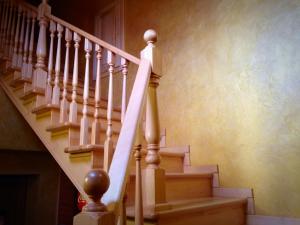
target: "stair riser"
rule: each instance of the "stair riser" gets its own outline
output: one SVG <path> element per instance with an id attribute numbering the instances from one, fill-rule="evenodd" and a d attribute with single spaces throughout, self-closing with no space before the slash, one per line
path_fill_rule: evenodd
<path id="1" fill-rule="evenodd" d="M 166 201 L 184 200 L 205 197 L 212 197 L 212 177 L 204 177 L 194 176 L 188 177 L 190 176 L 184 177 L 185 176 L 175 177 L 166 175 L 166 180 L 165 184 L 166 190 Z M 135 176 L 131 176 L 130 181 L 128 187 L 128 195 L 127 206 L 134 205 L 135 181 Z"/>

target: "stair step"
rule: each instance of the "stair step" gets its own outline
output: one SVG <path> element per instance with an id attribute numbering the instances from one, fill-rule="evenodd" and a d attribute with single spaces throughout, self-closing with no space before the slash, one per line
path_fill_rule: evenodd
<path id="1" fill-rule="evenodd" d="M 181 200 L 198 198 L 207 197 L 212 197 L 212 183 L 213 173 L 166 173 L 165 176 L 166 199 L 169 203 L 169 201 Z M 128 189 L 129 190 L 128 194 L 128 198 L 127 205 L 134 205 L 135 181 L 135 174 L 130 174 L 130 181 Z"/>
<path id="2" fill-rule="evenodd" d="M 171 201 L 165 204 L 161 204 L 161 208 L 166 210 L 161 210 L 155 211 L 147 209 L 144 209 L 144 218 L 151 224 L 155 224 L 190 225 L 222 225 L 226 224 L 231 225 L 245 225 L 246 223 L 245 211 L 247 200 L 240 198 L 223 198 L 210 197 L 206 198 L 198 198 L 190 200 L 175 201 Z M 127 216 L 132 219 L 134 216 L 134 207 L 127 207 Z"/>

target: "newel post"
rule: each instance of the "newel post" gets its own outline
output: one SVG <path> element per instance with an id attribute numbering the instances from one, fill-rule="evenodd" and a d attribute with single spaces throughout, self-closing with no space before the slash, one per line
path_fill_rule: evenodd
<path id="1" fill-rule="evenodd" d="M 160 131 L 159 116 L 157 100 L 157 90 L 162 73 L 161 60 L 161 55 L 159 49 L 154 45 L 157 41 L 157 34 L 154 30 L 150 29 L 145 32 L 144 39 L 148 45 L 141 51 L 141 58 L 147 58 L 151 63 L 152 67 L 152 71 L 149 83 L 148 91 L 147 95 L 146 112 L 146 117 L 145 136 L 147 144 L 147 154 L 145 159 L 147 166 L 145 170 L 144 168 L 143 174 L 144 200 L 144 205 L 151 208 L 155 209 L 157 204 L 166 202 L 165 191 L 165 173 L 164 169 L 160 168 L 160 157 L 159 153 L 160 147 Z"/>
<path id="2" fill-rule="evenodd" d="M 74 218 L 73 225 L 115 225 L 115 218 L 113 212 L 109 212 L 106 207 L 102 202 L 101 204 L 101 199 L 103 195 L 108 189 L 110 182 L 109 178 L 107 174 L 104 170 L 100 168 L 91 169 L 85 177 L 84 182 L 84 190 L 90 199 L 89 203 L 84 207 L 81 213 L 77 214 Z"/>
<path id="3" fill-rule="evenodd" d="M 45 70 L 45 60 L 47 52 L 46 37 L 46 31 L 48 23 L 47 15 L 48 16 L 50 16 L 51 12 L 51 7 L 48 5 L 46 0 L 43 0 L 41 4 L 39 5 L 38 10 L 39 31 L 38 42 L 36 51 L 37 61 L 34 72 L 33 77 L 33 88 L 45 88 L 46 86 L 47 73 Z"/>

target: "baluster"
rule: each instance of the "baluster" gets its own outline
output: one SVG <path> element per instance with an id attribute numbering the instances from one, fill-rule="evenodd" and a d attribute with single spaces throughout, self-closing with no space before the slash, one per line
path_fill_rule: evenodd
<path id="1" fill-rule="evenodd" d="M 126 83 L 128 71 L 128 61 L 126 59 L 122 58 L 121 60 L 122 70 L 123 78 L 122 91 L 122 95 L 121 112 L 121 122 L 123 123 L 126 111 Z"/>
<path id="2" fill-rule="evenodd" d="M 141 123 L 139 123 L 137 129 L 135 144 L 134 149 L 134 154 L 136 162 L 136 172 L 135 191 L 135 225 L 143 225 L 143 209 L 142 190 L 142 183 L 141 164 L 141 160 L 142 156 L 141 152 L 142 144 L 142 132 Z"/>
<path id="3" fill-rule="evenodd" d="M 15 26 L 16 24 L 17 12 L 18 14 L 17 9 L 18 8 L 14 7 L 14 13 L 13 17 L 11 30 L 9 42 L 9 50 L 8 54 L 10 59 L 12 59 L 13 50 L 14 42 Z"/>
<path id="4" fill-rule="evenodd" d="M 159 80 L 161 76 L 161 60 L 160 53 L 155 44 L 157 40 L 157 33 L 153 30 L 149 30 L 144 33 L 144 38 L 147 43 L 147 47 L 141 52 L 141 57 L 147 59 L 151 62 L 152 69 L 152 73 L 150 78 L 147 96 L 146 111 L 146 119 L 145 136 L 147 143 L 147 154 L 145 159 L 147 166 L 143 177 L 145 184 L 144 183 L 145 191 L 145 199 L 146 205 L 155 205 L 159 203 L 163 203 L 166 201 L 165 196 L 165 185 L 164 187 L 165 172 L 163 168 L 159 168 L 160 162 L 160 157 L 159 153 L 160 147 L 160 131 L 158 110 L 157 97 L 157 88 L 159 84 Z"/>
<path id="5" fill-rule="evenodd" d="M 104 171 L 108 171 L 112 158 L 113 154 L 113 150 L 112 133 L 113 135 L 112 126 L 112 122 L 113 102 L 113 76 L 115 60 L 115 54 L 108 50 L 107 55 L 107 62 L 109 66 L 109 80 L 108 95 L 107 114 L 107 125 L 106 138 L 104 148 Z"/>
<path id="6" fill-rule="evenodd" d="M 5 33 L 4 50 L 4 55 L 8 57 L 9 44 L 10 36 L 11 27 L 13 12 L 13 5 L 14 4 L 10 3 L 10 7 L 9 12 L 8 21 L 7 28 Z"/>
<path id="7" fill-rule="evenodd" d="M 20 22 L 22 11 L 22 9 L 20 5 L 18 8 L 17 23 L 16 27 L 14 43 L 13 54 L 12 66 L 15 68 L 17 67 L 18 57 L 18 52 L 19 36 L 19 30 Z"/>
<path id="8" fill-rule="evenodd" d="M 35 13 L 32 12 L 31 30 L 30 39 L 29 48 L 28 63 L 27 70 L 27 74 L 28 78 L 32 78 L 33 71 L 32 56 L 33 52 L 34 38 L 35 22 L 36 17 Z"/>
<path id="9" fill-rule="evenodd" d="M 78 76 L 78 57 L 79 45 L 81 38 L 75 31 L 74 34 L 73 39 L 75 43 L 74 45 L 75 49 L 74 63 L 73 70 L 72 90 L 72 101 L 70 105 L 70 109 L 69 122 L 73 123 L 77 123 L 77 101 L 76 103 L 77 94 Z"/>
<path id="10" fill-rule="evenodd" d="M 4 27 L 4 22 L 6 7 L 6 3 L 7 2 L 3 1 L 1 9 L 1 20 L 0 33 L 1 31 L 0 36 L 0 47 L 1 45 L 2 36 Z"/>
<path id="11" fill-rule="evenodd" d="M 85 56 L 86 60 L 85 71 L 84 85 L 83 102 L 83 108 L 82 113 L 83 115 L 81 119 L 80 134 L 80 145 L 84 145 L 88 144 L 88 129 L 89 127 L 87 115 L 88 106 L 89 88 L 89 71 L 90 53 L 92 49 L 92 45 L 91 42 L 87 39 L 85 39 L 85 42 L 84 49 L 86 53 Z"/>
<path id="12" fill-rule="evenodd" d="M 95 105 L 94 120 L 92 126 L 92 132 L 91 139 L 91 143 L 97 145 L 95 144 L 100 144 L 100 134 L 101 130 L 100 115 L 100 111 L 101 91 L 101 65 L 102 53 L 102 49 L 100 45 L 96 44 L 95 49 L 95 50 L 97 54 L 96 56 L 97 60 L 96 81 L 95 88 Z"/>
<path id="13" fill-rule="evenodd" d="M 52 100 L 52 104 L 57 105 L 59 105 L 60 95 L 59 78 L 61 62 L 61 41 L 63 29 L 63 28 L 64 27 L 59 24 L 57 24 L 58 39 L 57 46 L 56 57 L 55 74 L 55 78 L 53 90 Z"/>
<path id="14" fill-rule="evenodd" d="M 25 78 L 28 76 L 27 73 L 28 69 L 27 64 L 28 66 L 27 59 L 28 51 L 29 39 L 29 35 L 30 19 L 31 14 L 29 11 L 27 14 L 27 20 L 25 36 L 24 46 L 23 61 L 21 73 L 22 77 Z"/>
<path id="15" fill-rule="evenodd" d="M 51 8 L 48 4 L 47 6 L 47 1 L 43 0 L 43 2 L 39 5 L 38 10 L 39 30 L 38 41 L 36 50 L 37 62 L 35 66 L 35 71 L 34 69 L 32 84 L 33 88 L 39 88 L 46 89 L 47 73 L 44 68 L 45 68 L 45 59 L 47 52 L 46 36 L 47 22 L 48 20 L 46 16 L 50 16 L 51 14 Z"/>
<path id="16" fill-rule="evenodd" d="M 20 35 L 19 40 L 18 58 L 17 67 L 21 68 L 22 67 L 23 51 L 24 34 L 25 24 L 26 16 L 26 12 L 24 9 L 23 13 L 21 27 Z"/>
<path id="17" fill-rule="evenodd" d="M 50 32 L 50 46 L 49 50 L 48 67 L 48 71 L 47 82 L 45 92 L 45 96 L 46 104 L 50 104 L 51 103 L 52 93 L 52 82 L 53 64 L 53 56 L 54 40 L 54 36 L 55 36 L 54 32 L 56 31 L 56 26 L 55 22 L 51 21 L 50 22 L 49 30 Z"/>
<path id="18" fill-rule="evenodd" d="M 5 38 L 5 34 L 4 36 L 6 29 L 7 18 L 9 7 L 9 2 L 6 2 L 5 6 L 4 17 L 3 21 L 3 25 L 1 33 L 0 46 L 1 44 L 1 51 L 3 48 L 3 43 Z"/>
<path id="19" fill-rule="evenodd" d="M 60 112 L 60 123 L 63 123 L 67 121 L 68 120 L 68 116 L 67 112 L 68 108 L 67 94 L 67 90 L 69 71 L 69 57 L 70 43 L 72 39 L 72 33 L 67 27 L 65 31 L 66 50 L 65 61 L 64 70 L 63 89 L 62 99 L 61 103 Z"/>

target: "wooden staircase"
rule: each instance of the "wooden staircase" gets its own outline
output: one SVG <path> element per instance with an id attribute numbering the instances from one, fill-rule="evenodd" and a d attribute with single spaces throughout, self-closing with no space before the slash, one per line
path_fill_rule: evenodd
<path id="1" fill-rule="evenodd" d="M 144 219 L 146 224 L 233 225 L 246 225 L 246 213 L 253 213 L 253 200 L 252 191 L 248 189 L 228 189 L 219 187 L 219 172 L 216 165 L 209 165 L 193 167 L 190 162 L 189 146 L 177 147 L 168 147 L 159 132 L 156 91 L 161 74 L 158 50 L 155 46 L 157 36 L 152 30 L 146 32 L 145 39 L 148 44 L 139 59 L 108 44 L 64 21 L 51 15 L 50 8 L 45 1 L 37 8 L 27 4 L 17 5 L 9 1 L 1 1 L 1 34 L 0 38 L 1 54 L 1 70 L 0 85 L 31 127 L 78 190 L 89 203 L 83 215 L 74 220 L 74 224 L 117 224 L 126 224 L 125 210 L 129 223 L 143 224 Z M 87 183 L 89 171 L 103 171 L 102 167 L 108 173 L 111 184 L 99 195 L 105 207 L 100 207 L 99 202 L 95 196 L 87 191 Z M 79 70 L 78 51 L 81 37 L 85 39 L 84 50 L 86 63 L 84 74 Z M 97 54 L 97 69 L 95 83 L 89 70 L 92 49 Z M 113 75 L 123 80 L 123 90 L 117 96 L 113 87 Z M 126 84 L 126 76 L 137 74 L 130 98 L 126 97 L 129 88 Z M 143 104 L 147 88 L 148 92 L 145 122 L 145 128 L 141 128 L 144 122 L 139 122 L 143 111 Z M 71 41 L 74 46 L 73 68 L 69 70 Z M 108 73 L 108 87 L 103 87 L 101 73 Z M 48 62 L 48 69 L 46 69 L 46 39 L 50 40 Z M 34 36 L 35 22 L 37 15 L 39 20 L 39 36 Z M 53 66 L 54 39 L 57 44 L 54 75 Z M 90 216 L 96 214 L 100 221 L 86 220 L 86 215 Z M 113 104 L 113 98 L 121 98 L 121 106 Z M 66 48 L 60 47 L 64 31 Z M 107 98 L 101 97 L 100 88 L 108 93 Z M 101 69 L 101 63 L 107 64 L 108 72 Z M 115 219 L 107 219 L 104 214 L 111 213 Z M 107 59 L 102 59 L 102 51 L 106 51 Z M 121 70 L 115 69 L 119 58 Z M 59 70 L 64 61 L 64 72 Z M 50 28 L 49 37 L 45 31 Z M 60 59 L 63 53 L 65 60 Z M 37 56 L 32 55 L 36 50 Z"/>

